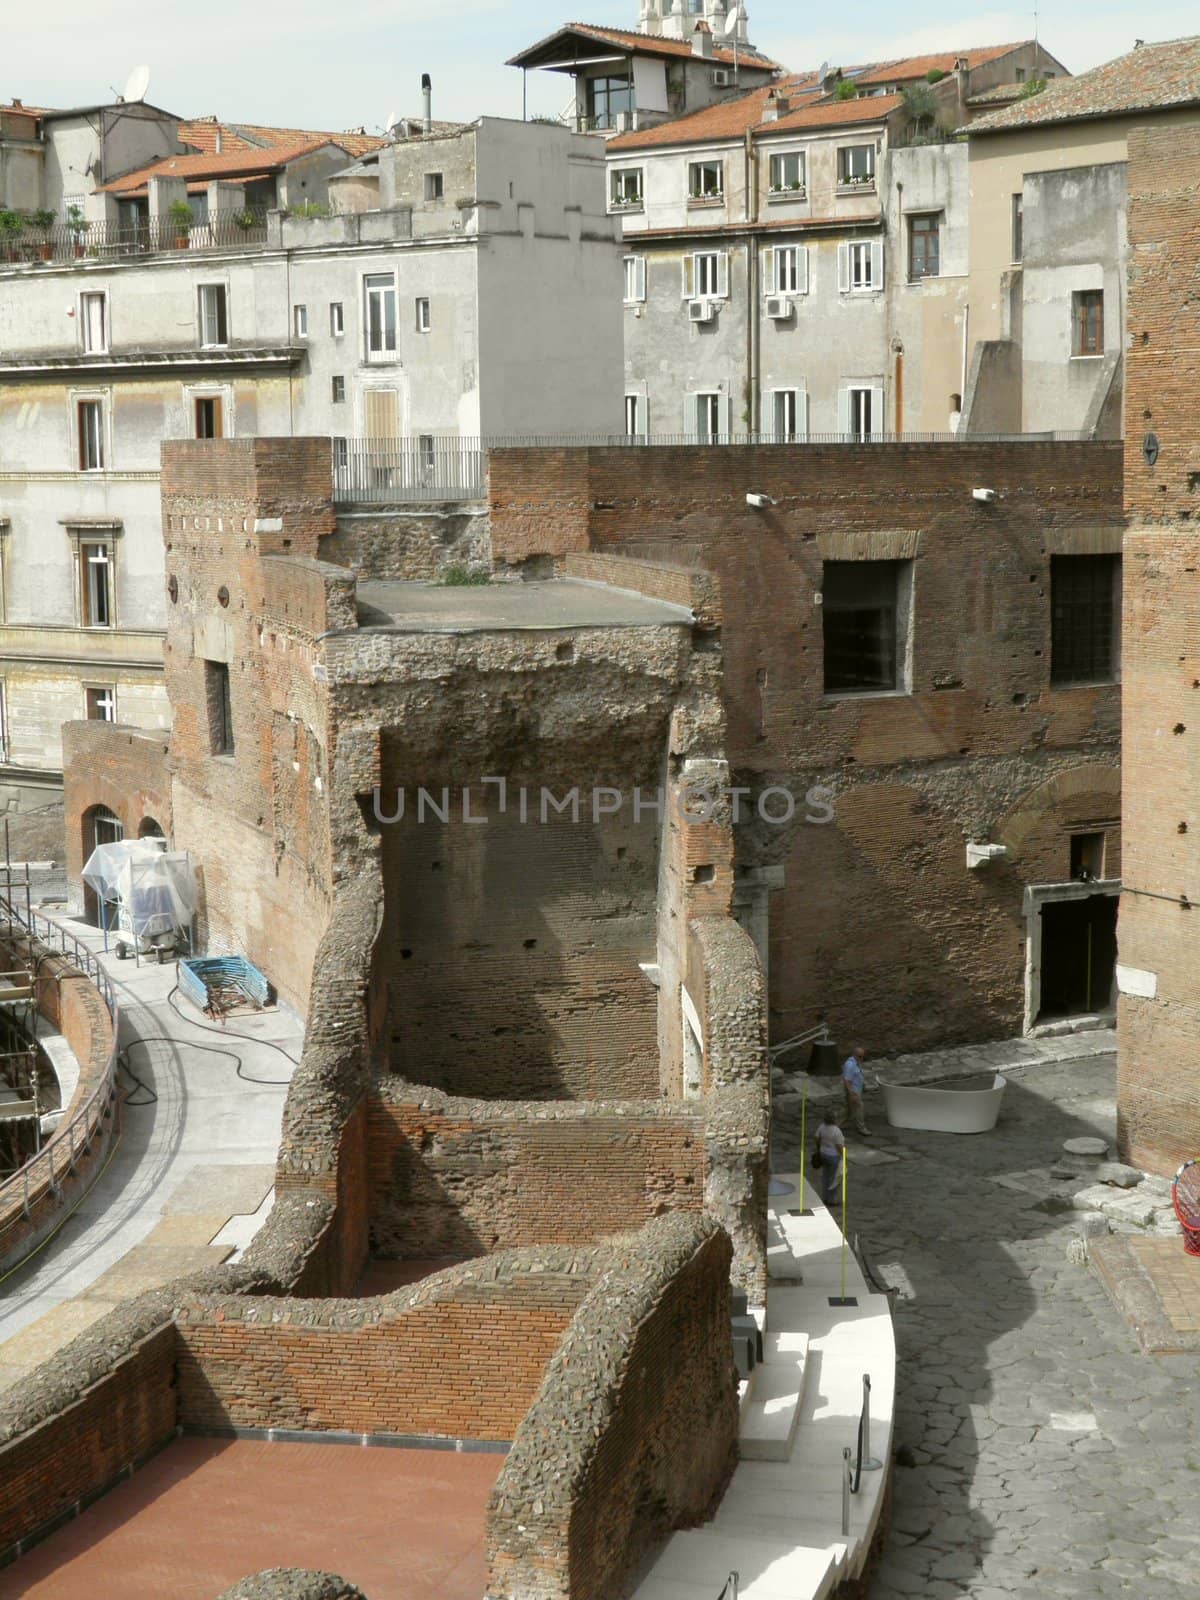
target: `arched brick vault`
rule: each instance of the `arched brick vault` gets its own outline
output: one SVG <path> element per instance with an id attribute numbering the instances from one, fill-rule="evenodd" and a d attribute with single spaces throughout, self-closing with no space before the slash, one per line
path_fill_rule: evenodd
<path id="1" fill-rule="evenodd" d="M 1120 768 L 1115 764 L 1089 762 L 1056 774 L 1030 791 L 997 824 L 993 841 L 1008 846 L 1009 858 L 1027 883 L 1066 881 L 1070 875 L 1070 833 L 1091 830 L 1107 833 L 1105 876 L 1119 877 L 1121 794 Z"/>

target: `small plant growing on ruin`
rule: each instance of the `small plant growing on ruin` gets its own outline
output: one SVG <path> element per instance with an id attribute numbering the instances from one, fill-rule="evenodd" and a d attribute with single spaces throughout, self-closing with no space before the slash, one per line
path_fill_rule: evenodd
<path id="1" fill-rule="evenodd" d="M 445 567 L 439 585 L 449 587 L 478 586 L 486 586 L 490 581 L 489 575 L 482 571 L 455 564 Z"/>

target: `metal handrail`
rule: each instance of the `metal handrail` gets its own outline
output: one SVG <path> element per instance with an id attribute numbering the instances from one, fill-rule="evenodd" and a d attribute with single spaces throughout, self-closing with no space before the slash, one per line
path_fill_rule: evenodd
<path id="1" fill-rule="evenodd" d="M 819 1042 L 830 1042 L 831 1036 L 827 1024 L 822 1024 L 769 1049 L 768 1054 L 770 1060 L 774 1061 L 777 1057 L 790 1052 L 808 1043 Z"/>
<path id="2" fill-rule="evenodd" d="M 726 1582 L 716 1600 L 738 1600 L 740 1583 L 740 1579 L 738 1571 L 731 1571 Z"/>
<path id="3" fill-rule="evenodd" d="M 117 1097 L 116 1077 L 118 1052 L 119 1012 L 114 985 L 92 953 L 73 935 L 32 910 L 24 914 L 0 896 L 0 922 L 24 929 L 33 939 L 39 939 L 66 954 L 95 985 L 105 1001 L 112 1023 L 112 1044 L 101 1081 L 67 1123 L 54 1131 L 48 1143 L 25 1163 L 19 1171 L 0 1184 L 0 1210 L 20 1192 L 24 1215 L 30 1215 L 31 1195 L 42 1182 L 53 1195 L 59 1193 L 62 1179 L 74 1170 L 80 1155 L 86 1152 L 103 1121 L 112 1113 Z M 56 1164 L 56 1152 L 67 1159 Z"/>
<path id="4" fill-rule="evenodd" d="M 201 251 L 216 250 L 261 249 L 267 242 L 267 216 L 264 208 L 245 208 L 239 211 L 214 213 L 206 218 L 176 219 L 167 215 L 147 218 L 131 225 L 106 222 L 56 222 L 44 228 L 31 219 L 25 219 L 19 229 L 9 229 L 0 239 L 0 264 L 60 263 L 79 259 L 114 259 L 179 250 Z"/>

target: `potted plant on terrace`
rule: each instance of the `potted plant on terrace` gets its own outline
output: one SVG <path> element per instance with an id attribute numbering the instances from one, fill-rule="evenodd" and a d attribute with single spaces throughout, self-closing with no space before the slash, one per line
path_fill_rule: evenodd
<path id="1" fill-rule="evenodd" d="M 192 208 L 186 200 L 177 200 L 170 203 L 168 210 L 174 233 L 174 247 L 178 249 L 188 248 L 189 231 L 193 221 Z"/>
<path id="2" fill-rule="evenodd" d="M 82 237 L 86 228 L 86 222 L 83 210 L 77 205 L 72 205 L 67 210 L 67 225 L 73 239 L 73 254 L 78 258 L 84 254 Z"/>
<path id="3" fill-rule="evenodd" d="M 48 235 L 56 220 L 56 215 L 53 210 L 41 209 L 33 213 L 33 221 L 35 225 L 42 233 L 44 237 L 38 247 L 39 256 L 42 261 L 50 261 L 53 257 L 53 244 Z"/>
<path id="4" fill-rule="evenodd" d="M 24 229 L 24 219 L 15 211 L 4 209 L 0 211 L 0 248 L 6 259 L 16 259 L 16 242 Z"/>

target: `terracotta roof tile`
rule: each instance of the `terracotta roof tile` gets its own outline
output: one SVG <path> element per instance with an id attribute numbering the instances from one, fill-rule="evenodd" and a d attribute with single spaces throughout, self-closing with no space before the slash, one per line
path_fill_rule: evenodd
<path id="1" fill-rule="evenodd" d="M 894 82 L 909 82 L 924 78 L 929 71 L 953 72 L 956 60 L 965 58 L 971 70 L 996 60 L 1020 48 L 1022 43 L 1032 43 L 1032 40 L 995 46 L 944 52 L 898 59 L 874 64 L 854 74 L 856 82 L 867 85 Z"/>
<path id="2" fill-rule="evenodd" d="M 142 191 L 152 177 L 182 178 L 190 183 L 206 180 L 247 178 L 277 171 L 292 160 L 336 142 L 327 135 L 310 135 L 291 145 L 281 143 L 268 150 L 248 148 L 218 155 L 204 153 L 167 157 L 126 174 L 99 187 L 98 192 L 127 196 Z"/>
<path id="3" fill-rule="evenodd" d="M 773 88 L 762 88 L 734 100 L 718 104 L 645 130 L 611 139 L 609 149 L 615 153 L 675 145 L 703 143 L 740 138 L 751 128 L 762 137 L 801 129 L 866 124 L 882 120 L 904 105 L 902 95 L 865 96 L 841 101 L 826 99 L 804 104 L 772 122 L 763 122 L 763 112 Z M 801 86 L 806 79 L 816 81 L 811 73 L 796 80 Z"/>
<path id="4" fill-rule="evenodd" d="M 1166 110 L 1200 103 L 1200 35 L 1143 46 L 1087 73 L 1052 81 L 1044 91 L 970 123 L 967 131 L 974 135 L 1102 117 Z"/>
<path id="5" fill-rule="evenodd" d="M 221 137 L 222 154 L 244 151 L 269 149 L 282 145 L 294 145 L 302 141 L 317 139 L 336 143 L 350 155 L 356 158 L 381 146 L 386 142 L 383 138 L 356 132 L 339 132 L 282 128 L 244 123 L 225 123 L 214 117 L 187 120 L 180 125 L 179 136 L 182 143 L 201 153 L 215 154 L 218 131 Z"/>

